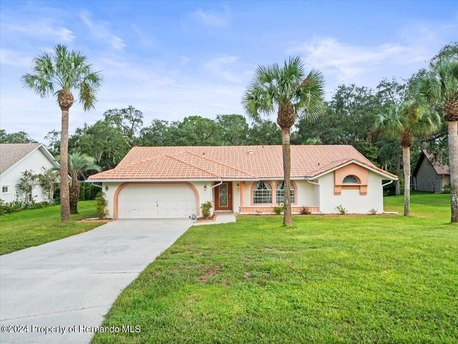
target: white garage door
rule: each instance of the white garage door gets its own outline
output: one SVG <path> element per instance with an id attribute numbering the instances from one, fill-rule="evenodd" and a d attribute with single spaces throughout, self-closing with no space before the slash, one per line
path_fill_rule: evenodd
<path id="1" fill-rule="evenodd" d="M 120 191 L 118 199 L 118 207 L 119 211 L 118 218 L 122 219 L 143 218 L 188 218 L 193 214 L 197 214 L 196 209 L 196 200 L 194 192 L 189 185 L 185 184 L 128 184 Z"/>

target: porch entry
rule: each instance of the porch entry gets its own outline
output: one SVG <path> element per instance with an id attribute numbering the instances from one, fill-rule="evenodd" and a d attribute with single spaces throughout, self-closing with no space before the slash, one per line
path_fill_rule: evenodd
<path id="1" fill-rule="evenodd" d="M 223 183 L 216 187 L 215 188 L 215 211 L 222 210 L 232 210 L 233 208 L 232 195 L 232 182 L 223 182 Z M 216 184 L 214 185 L 218 184 L 220 183 L 214 183 Z"/>

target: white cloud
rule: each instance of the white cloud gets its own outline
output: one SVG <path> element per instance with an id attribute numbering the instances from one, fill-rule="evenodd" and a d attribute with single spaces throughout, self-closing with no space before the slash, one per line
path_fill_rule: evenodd
<path id="1" fill-rule="evenodd" d="M 118 50 L 122 50 L 126 45 L 123 39 L 110 31 L 107 23 L 93 20 L 90 13 L 85 11 L 80 14 L 80 18 L 89 30 L 91 35 L 95 38 L 103 42 L 107 42 L 112 48 Z"/>
<path id="2" fill-rule="evenodd" d="M 26 68 L 30 67 L 32 64 L 33 57 L 27 53 L 19 51 L 9 49 L 1 48 L 0 51 L 0 64 L 10 66 Z"/>
<path id="3" fill-rule="evenodd" d="M 228 69 L 228 67 L 234 64 L 238 60 L 238 56 L 227 55 L 224 55 L 213 58 L 205 64 L 205 68 L 211 72 L 214 75 L 226 81 L 233 82 L 237 83 L 241 81 L 240 77 L 235 74 Z"/>
<path id="4" fill-rule="evenodd" d="M 424 66 L 442 46 L 454 39 L 454 35 L 458 30 L 458 21 L 449 22 L 442 25 L 431 25 L 424 23 L 412 23 L 404 27 L 393 41 L 375 45 L 351 44 L 332 37 L 317 37 L 305 42 L 291 44 L 286 53 L 290 55 L 295 54 L 302 56 L 307 68 L 315 68 L 324 73 L 328 92 L 333 89 L 340 83 L 353 83 L 373 87 L 384 78 L 390 78 L 395 76 L 399 78 L 407 78 Z"/>
<path id="5" fill-rule="evenodd" d="M 229 11 L 225 6 L 223 11 L 216 11 L 204 10 L 200 8 L 192 12 L 191 15 L 195 18 L 197 18 L 200 22 L 206 26 L 213 27 L 222 27 L 226 26 L 229 22 Z"/>
<path id="6" fill-rule="evenodd" d="M 2 25 L 2 30 L 8 31 L 12 34 L 20 35 L 34 38 L 39 39 L 43 39 L 50 38 L 57 41 L 64 43 L 68 43 L 72 41 L 75 37 L 74 33 L 69 29 L 63 26 L 57 25 L 54 20 L 50 19 L 43 18 L 37 19 L 30 20 L 27 24 L 23 23 L 19 24 L 6 24 Z"/>

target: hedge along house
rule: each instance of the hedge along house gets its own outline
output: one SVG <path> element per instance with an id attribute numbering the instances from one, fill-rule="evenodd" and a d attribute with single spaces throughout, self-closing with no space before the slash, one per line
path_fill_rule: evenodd
<path id="1" fill-rule="evenodd" d="M 134 218 L 187 218 L 193 215 L 200 216 L 200 205 L 208 201 L 212 202 L 214 212 L 229 212 L 237 214 L 272 214 L 274 206 L 283 202 L 284 196 L 282 158 L 282 146 L 270 146 L 134 147 L 116 168 L 89 177 L 89 181 L 103 183 L 103 190 L 108 203 L 109 216 L 115 219 Z M 383 213 L 383 189 L 384 181 L 392 182 L 398 177 L 375 166 L 352 146 L 336 145 L 291 146 L 292 166 L 291 173 L 292 187 L 291 191 L 293 213 L 300 213 L 305 208 L 308 212 L 329 214 L 338 212 L 337 208 L 340 204 L 351 213 L 366 214 L 374 210 L 378 213 Z"/>

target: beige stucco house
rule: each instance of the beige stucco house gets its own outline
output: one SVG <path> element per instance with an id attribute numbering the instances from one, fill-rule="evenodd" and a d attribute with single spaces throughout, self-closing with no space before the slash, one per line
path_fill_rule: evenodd
<path id="1" fill-rule="evenodd" d="M 282 146 L 275 146 L 145 147 L 134 147 L 119 164 L 116 168 L 89 177 L 89 181 L 103 183 L 103 188 L 108 204 L 109 218 L 186 218 L 200 215 L 200 204 L 211 201 L 214 213 L 227 212 L 238 214 L 272 214 L 274 205 L 283 203 L 284 199 L 282 156 Z M 396 176 L 375 166 L 352 146 L 334 145 L 291 146 L 292 167 L 291 171 L 292 187 L 291 191 L 293 213 L 299 213 L 305 208 L 308 212 L 329 214 L 338 212 L 337 207 L 341 204 L 350 213 L 366 214 L 372 211 L 383 213 L 383 184 L 396 180 Z"/>
<path id="2" fill-rule="evenodd" d="M 444 188 L 450 184 L 450 177 L 449 166 L 438 161 L 433 155 L 429 154 L 426 150 L 422 150 L 422 151 L 416 166 L 412 175 L 413 182 L 412 180 L 413 190 L 440 193 L 444 190 Z"/>

